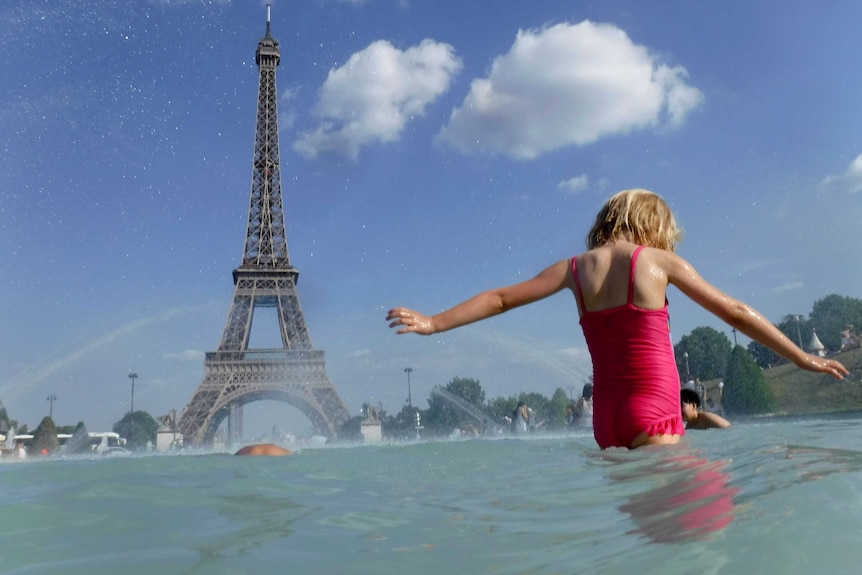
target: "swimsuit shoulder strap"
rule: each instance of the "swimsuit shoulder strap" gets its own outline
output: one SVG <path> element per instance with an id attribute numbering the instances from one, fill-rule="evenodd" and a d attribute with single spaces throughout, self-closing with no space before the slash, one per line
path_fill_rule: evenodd
<path id="1" fill-rule="evenodd" d="M 633 300 L 634 280 L 637 260 L 640 253 L 643 250 L 644 246 L 638 246 L 634 252 L 632 256 L 630 272 L 628 295 L 628 304 L 633 306 Z"/>
<path id="2" fill-rule="evenodd" d="M 576 265 L 576 256 L 572 258 L 572 271 L 576 288 L 576 294 L 579 306 L 582 314 L 586 313 L 586 309 L 584 303 L 579 277 Z"/>

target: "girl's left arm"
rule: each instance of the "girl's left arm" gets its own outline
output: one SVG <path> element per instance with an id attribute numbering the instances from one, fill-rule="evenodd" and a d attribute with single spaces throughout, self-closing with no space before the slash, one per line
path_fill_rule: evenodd
<path id="1" fill-rule="evenodd" d="M 806 353 L 798 347 L 776 327 L 752 307 L 724 293 L 704 280 L 686 260 L 669 252 L 664 252 L 664 266 L 669 281 L 694 301 L 736 329 L 791 361 L 801 368 L 816 372 L 828 373 L 841 380 L 849 372 L 840 362 Z"/>

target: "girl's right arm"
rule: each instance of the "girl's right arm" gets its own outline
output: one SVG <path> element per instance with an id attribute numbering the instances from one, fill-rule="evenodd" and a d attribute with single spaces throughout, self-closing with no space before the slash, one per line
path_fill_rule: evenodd
<path id="1" fill-rule="evenodd" d="M 806 353 L 798 347 L 776 327 L 750 306 L 722 292 L 704 280 L 686 260 L 670 252 L 664 252 L 662 258 L 668 281 L 677 287 L 691 299 L 739 331 L 762 344 L 806 370 L 830 374 L 839 380 L 849 372 L 840 362 Z"/>
<path id="2" fill-rule="evenodd" d="M 550 266 L 531 279 L 517 284 L 484 292 L 450 309 L 433 316 L 429 316 L 408 308 L 398 307 L 389 310 L 386 320 L 391 321 L 389 328 L 399 327 L 396 334 L 413 333 L 428 335 L 449 330 L 503 313 L 511 309 L 540 300 L 573 285 L 571 266 L 571 260 L 564 260 Z"/>

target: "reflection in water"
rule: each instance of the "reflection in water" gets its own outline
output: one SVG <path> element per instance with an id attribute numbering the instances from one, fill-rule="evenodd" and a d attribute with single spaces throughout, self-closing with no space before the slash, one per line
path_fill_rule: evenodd
<path id="1" fill-rule="evenodd" d="M 854 450 L 790 444 L 764 447 L 758 452 L 750 454 L 748 465 L 737 467 L 747 485 L 744 494 L 737 499 L 737 503 L 744 503 L 792 486 L 822 479 L 836 474 L 849 473 L 857 473 L 862 470 L 862 452 Z"/>
<path id="2" fill-rule="evenodd" d="M 712 461 L 690 454 L 673 453 L 661 458 L 639 463 L 636 468 L 610 473 L 612 480 L 641 483 L 646 479 L 657 482 L 658 486 L 632 496 L 619 509 L 630 515 L 637 526 L 636 530 L 655 542 L 674 543 L 705 539 L 720 532 L 734 520 L 734 497 L 741 489 L 729 486 L 730 476 L 724 471 L 727 461 Z"/>

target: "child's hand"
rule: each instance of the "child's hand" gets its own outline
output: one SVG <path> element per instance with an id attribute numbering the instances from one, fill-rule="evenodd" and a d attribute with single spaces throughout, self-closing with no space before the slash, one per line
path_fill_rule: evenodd
<path id="1" fill-rule="evenodd" d="M 830 374 L 837 379 L 842 379 L 849 373 L 846 367 L 838 361 L 824 358 L 810 354 L 808 354 L 799 362 L 797 362 L 797 366 L 810 371 Z"/>
<path id="2" fill-rule="evenodd" d="M 423 335 L 429 335 L 435 333 L 433 327 L 433 323 L 430 317 L 416 311 L 401 307 L 390 309 L 386 318 L 388 320 L 393 320 L 389 325 L 390 329 L 401 325 L 405 327 L 396 331 L 397 334 L 401 334 L 413 332 Z"/>

